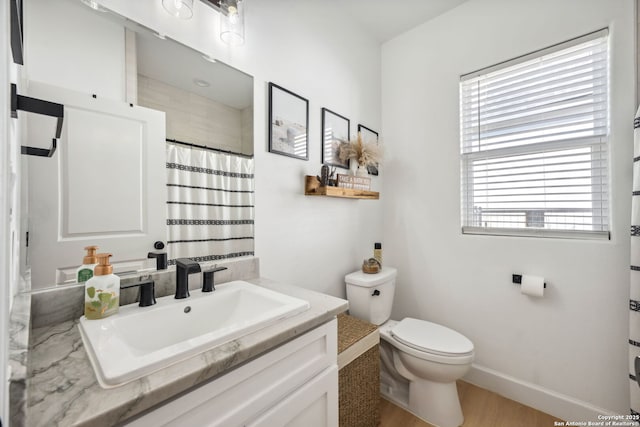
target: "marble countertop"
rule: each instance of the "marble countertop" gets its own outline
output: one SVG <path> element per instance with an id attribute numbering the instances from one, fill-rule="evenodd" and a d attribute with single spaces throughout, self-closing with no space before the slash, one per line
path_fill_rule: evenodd
<path id="1" fill-rule="evenodd" d="M 28 376 L 28 368 L 27 370 L 30 330 L 31 299 L 28 293 L 24 292 L 25 284 L 23 281 L 20 286 L 22 291 L 14 298 L 10 318 L 9 365 L 11 370 L 9 390 L 10 402 L 10 425 L 16 426 L 20 426 L 24 425 L 24 418 L 26 407 L 26 383 Z"/>
<path id="2" fill-rule="evenodd" d="M 280 292 L 309 301 L 309 310 L 273 325 L 207 351 L 142 378 L 112 389 L 102 389 L 98 383 L 82 343 L 77 324 L 78 319 L 32 329 L 28 363 L 26 425 L 31 427 L 44 426 L 114 426 L 178 394 L 215 377 L 234 367 L 324 323 L 348 308 L 347 301 L 301 288 L 282 284 L 266 279 L 253 279 L 247 281 Z"/>

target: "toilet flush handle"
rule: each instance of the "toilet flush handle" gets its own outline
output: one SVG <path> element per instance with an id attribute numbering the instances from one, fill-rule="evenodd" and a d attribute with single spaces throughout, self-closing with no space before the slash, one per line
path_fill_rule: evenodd
<path id="1" fill-rule="evenodd" d="M 373 291 L 372 296 L 378 296 L 380 295 L 380 291 L 376 289 L 376 290 Z"/>

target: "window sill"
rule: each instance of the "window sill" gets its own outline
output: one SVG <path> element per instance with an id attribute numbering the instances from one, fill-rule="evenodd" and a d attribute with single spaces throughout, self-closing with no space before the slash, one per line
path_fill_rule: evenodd
<path id="1" fill-rule="evenodd" d="M 543 238 L 557 238 L 568 239 L 591 240 L 611 240 L 610 231 L 583 231 L 561 230 L 537 229 L 519 229 L 472 227 L 462 227 L 462 234 L 500 236 L 528 237 Z"/>

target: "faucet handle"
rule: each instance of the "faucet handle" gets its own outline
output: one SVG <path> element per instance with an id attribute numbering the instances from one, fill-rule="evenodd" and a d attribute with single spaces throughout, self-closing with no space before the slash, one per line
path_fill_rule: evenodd
<path id="1" fill-rule="evenodd" d="M 176 261 L 176 291 L 175 298 L 178 299 L 189 298 L 189 275 L 191 274 L 200 272 L 201 268 L 199 263 L 189 258 L 178 258 Z"/>
<path id="2" fill-rule="evenodd" d="M 194 273 L 200 272 L 201 271 L 200 264 L 197 262 L 189 258 L 180 258 L 176 259 L 176 266 L 185 269 L 189 274 Z"/>
<path id="3" fill-rule="evenodd" d="M 163 270 L 168 268 L 167 252 L 149 252 L 147 258 L 155 258 L 156 260 L 156 269 L 159 270 Z"/>
<path id="4" fill-rule="evenodd" d="M 219 271 L 227 270 L 227 267 L 216 267 L 212 269 L 204 272 L 203 273 L 203 283 L 202 292 L 211 292 L 215 290 L 214 279 L 214 274 Z"/>
<path id="5" fill-rule="evenodd" d="M 146 280 L 124 286 L 121 286 L 121 289 L 125 289 L 135 287 L 139 287 L 139 306 L 142 307 L 150 306 L 156 304 L 155 291 L 155 284 L 154 280 Z"/>

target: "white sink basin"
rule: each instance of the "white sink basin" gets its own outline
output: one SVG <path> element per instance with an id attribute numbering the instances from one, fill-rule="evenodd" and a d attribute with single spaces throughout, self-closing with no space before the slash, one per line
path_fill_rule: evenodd
<path id="1" fill-rule="evenodd" d="M 309 302 L 242 281 L 234 281 L 216 286 L 215 292 L 207 293 L 193 291 L 190 298 L 177 300 L 172 295 L 157 299 L 157 304 L 150 307 L 139 307 L 136 303 L 121 307 L 118 313 L 102 320 L 89 320 L 81 316 L 79 326 L 82 339 L 101 386 L 108 388 L 118 386 L 218 345 L 228 342 L 309 309 Z"/>

